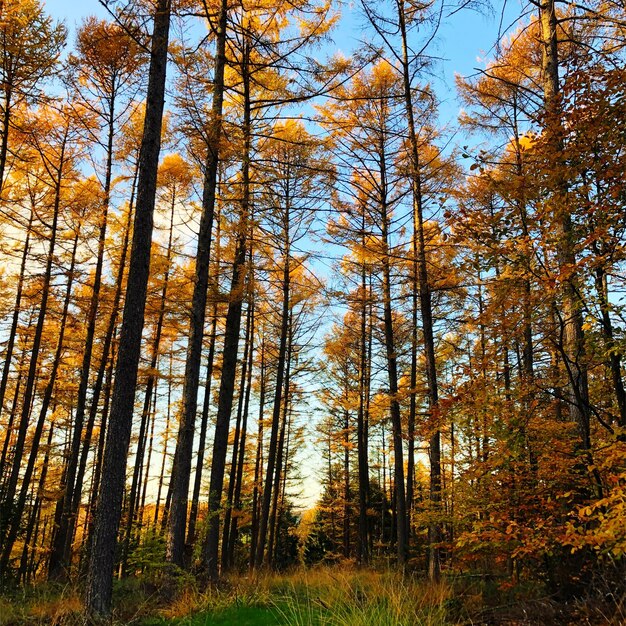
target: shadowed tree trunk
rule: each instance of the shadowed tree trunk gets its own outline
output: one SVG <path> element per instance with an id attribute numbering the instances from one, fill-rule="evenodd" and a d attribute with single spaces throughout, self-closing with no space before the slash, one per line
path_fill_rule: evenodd
<path id="1" fill-rule="evenodd" d="M 288 418 L 290 399 L 289 391 L 291 375 L 292 331 L 292 320 L 291 309 L 288 313 L 287 345 L 284 357 L 285 362 L 284 389 L 281 398 L 282 404 L 280 422 L 280 430 L 278 438 L 273 484 L 265 485 L 267 491 L 271 490 L 272 498 L 268 527 L 269 537 L 267 543 L 267 552 L 265 560 L 266 565 L 271 568 L 273 564 L 276 543 L 278 539 L 278 502 L 280 490 L 281 478 L 283 470 L 285 442 L 285 435 Z"/>
<path id="2" fill-rule="evenodd" d="M 222 371 L 218 400 L 209 490 L 209 527 L 204 552 L 207 574 L 212 579 L 217 579 L 219 563 L 218 557 L 219 545 L 219 515 L 225 470 L 229 428 L 236 374 L 236 370 L 247 261 L 248 233 L 250 229 L 250 196 L 251 192 L 250 177 L 251 122 L 250 77 L 244 72 L 243 83 L 243 148 L 241 174 L 241 201 L 240 214 L 236 230 L 236 241 L 228 308 L 225 326 Z M 224 8 L 224 30 L 226 17 Z"/>
<path id="3" fill-rule="evenodd" d="M 414 114 L 411 80 L 412 75 L 407 38 L 406 19 L 404 0 L 398 3 L 398 14 L 402 45 L 402 72 L 405 108 L 407 117 L 412 174 L 414 236 L 417 240 L 416 253 L 417 284 L 419 291 L 419 299 L 426 366 L 427 389 L 432 432 L 429 443 L 430 471 L 430 496 L 435 518 L 440 514 L 442 497 L 441 492 L 441 440 L 438 407 L 439 403 L 433 323 L 431 290 L 428 273 L 424 227 L 422 188 L 419 149 Z M 437 519 L 429 524 L 429 576 L 432 581 L 439 581 L 441 568 L 439 543 L 442 539 L 441 522 Z"/>
<path id="4" fill-rule="evenodd" d="M 115 113 L 115 95 L 109 98 L 108 114 L 105 177 L 103 188 L 103 199 L 99 226 L 98 247 L 94 277 L 91 288 L 92 292 L 87 317 L 87 324 L 74 419 L 74 425 L 69 458 L 65 474 L 65 484 L 63 488 L 63 513 L 60 526 L 56 531 L 49 563 L 49 579 L 64 579 L 68 573 L 71 550 L 65 546 L 70 543 L 73 525 L 70 521 L 77 468 L 79 464 L 85 412 L 96 326 L 104 261 L 105 244 L 111 191 Z"/>
<path id="5" fill-rule="evenodd" d="M 266 345 L 264 332 L 261 337 L 260 368 L 260 380 L 257 443 L 255 459 L 255 466 L 252 505 L 250 555 L 250 568 L 253 570 L 256 556 L 256 548 L 258 540 L 258 523 L 260 515 L 259 504 L 262 496 L 261 481 L 263 466 L 263 444 L 264 430 L 263 426 L 266 390 L 266 376 L 265 355 Z"/>
<path id="6" fill-rule="evenodd" d="M 557 161 L 554 165 L 556 178 L 555 191 L 551 199 L 552 208 L 558 240 L 557 257 L 562 283 L 562 303 L 559 315 L 559 326 L 562 331 L 562 339 L 556 339 L 568 380 L 564 392 L 571 420 L 577 425 L 580 441 L 580 449 L 585 457 L 584 464 L 593 469 L 588 470 L 592 488 L 599 498 L 602 493 L 602 482 L 598 471 L 594 466 L 591 450 L 590 427 L 590 410 L 587 365 L 585 361 L 585 341 L 583 327 L 583 302 L 580 293 L 578 274 L 576 270 L 575 235 L 567 199 L 567 183 L 564 178 L 564 163 L 560 162 L 563 152 L 563 130 L 561 116 L 561 97 L 559 81 L 559 64 L 556 8 L 554 0 L 542 0 L 539 4 L 539 15 L 542 50 L 542 81 L 546 122 L 545 134 L 553 155 Z"/>
<path id="7" fill-rule="evenodd" d="M 25 239 L 17 285 L 11 325 L 9 332 L 2 375 L 0 382 L 0 417 L 4 409 L 4 401 L 12 359 L 21 308 L 21 304 L 25 273 L 30 246 L 30 239 L 33 221 L 34 212 L 31 204 Z M 12 411 L 6 431 L 6 436 L 0 461 L 0 477 L 4 476 L 4 465 L 6 457 L 6 451 L 12 430 L 14 413 Z"/>
<path id="8" fill-rule="evenodd" d="M 204 332 L 212 231 L 214 214 L 219 158 L 219 147 L 222 130 L 222 112 L 224 92 L 224 72 L 226 60 L 226 37 L 228 6 L 226 0 L 221 1 L 216 32 L 216 48 L 211 119 L 204 176 L 204 185 L 202 201 L 202 211 L 197 249 L 189 335 L 183 392 L 183 406 L 172 471 L 171 486 L 171 503 L 168 521 L 167 546 L 167 560 L 175 564 L 183 565 L 193 441 L 193 436 L 196 418 L 198 389 Z"/>
<path id="9" fill-rule="evenodd" d="M 137 508 L 147 436 L 148 423 L 151 413 L 151 403 L 157 383 L 157 377 L 156 373 L 167 304 L 168 289 L 171 267 L 174 221 L 176 205 L 176 194 L 172 193 L 170 209 L 170 219 L 168 241 L 165 260 L 166 266 L 160 297 L 159 311 L 152 344 L 148 378 L 145 391 L 137 446 L 137 450 L 129 496 L 128 517 L 124 535 L 124 544 L 122 554 L 122 572 L 126 568 L 128 553 L 133 527 L 137 520 Z M 149 466 L 148 462 L 146 469 L 146 474 Z"/>
<path id="10" fill-rule="evenodd" d="M 163 487 L 170 431 L 172 395 L 173 377 L 173 353 L 170 352 L 169 364 L 168 383 L 166 417 L 166 421 L 164 435 L 162 460 L 159 478 L 153 523 L 156 529 L 158 521 L 161 497 Z"/>
<path id="11" fill-rule="evenodd" d="M 251 317 L 250 324 L 250 341 L 248 362 L 247 369 L 247 380 L 245 390 L 245 395 L 243 409 L 241 442 L 239 448 L 239 457 L 237 463 L 237 470 L 235 480 L 235 485 L 233 502 L 236 510 L 236 514 L 232 516 L 229 532 L 227 566 L 232 566 L 234 563 L 234 550 L 238 533 L 237 529 L 238 525 L 238 514 L 241 510 L 242 506 L 241 499 L 241 493 L 243 478 L 243 472 L 245 460 L 245 450 L 247 435 L 247 423 L 249 411 L 250 399 L 252 384 L 252 373 L 254 358 L 254 335 L 255 331 L 254 306 L 253 299 L 250 304 L 251 309 L 250 312 Z"/>
<path id="12" fill-rule="evenodd" d="M 207 359 L 204 396 L 197 455 L 196 456 L 196 464 L 187 533 L 187 544 L 192 546 L 196 538 L 196 526 L 199 507 L 199 502 L 206 448 L 206 437 L 208 426 L 215 351 L 217 318 L 217 303 L 214 301 L 212 309 L 212 325 Z"/>
<path id="13" fill-rule="evenodd" d="M 263 489 L 261 510 L 255 560 L 255 568 L 261 568 L 264 562 L 265 549 L 272 499 L 272 487 L 277 457 L 278 439 L 282 404 L 289 326 L 290 294 L 290 252 L 287 239 L 287 246 L 284 253 L 283 264 L 281 317 L 281 323 L 279 341 L 279 349 L 277 357 L 277 367 L 269 447 L 266 462 L 266 476 Z M 285 206 L 289 207 L 290 199 L 285 197 Z M 290 212 L 287 207 L 286 216 Z"/>
<path id="14" fill-rule="evenodd" d="M 212 322 L 207 361 L 203 405 L 194 479 L 187 534 L 187 544 L 193 546 L 196 536 L 196 527 L 199 505 L 199 501 L 204 465 L 204 459 L 206 451 L 206 437 L 208 425 L 212 384 L 213 378 L 215 353 L 217 333 L 218 299 L 221 252 L 221 221 L 219 204 L 216 212 L 215 253 L 214 286 L 215 292 L 212 307 Z"/>
<path id="15" fill-rule="evenodd" d="M 141 147 L 133 238 L 126 295 L 106 442 L 86 586 L 86 609 L 90 615 L 105 616 L 111 612 L 112 581 L 125 478 L 126 465 L 131 429 L 148 279 L 159 154 L 160 152 L 171 6 L 169 0 L 159 0 L 155 10 L 144 127 Z"/>
<path id="16" fill-rule="evenodd" d="M 369 561 L 369 535 L 367 510 L 369 505 L 369 471 L 367 433 L 367 399 L 365 395 L 369 395 L 368 372 L 367 327 L 367 297 L 366 268 L 364 262 L 361 268 L 361 292 L 362 298 L 360 316 L 359 357 L 359 404 L 357 414 L 357 455 L 359 486 L 359 536 L 358 557 L 361 564 L 366 565 Z M 365 210 L 363 216 L 362 232 L 363 246 L 365 237 Z"/>
<path id="17" fill-rule="evenodd" d="M 249 296 L 244 337 L 244 348 L 242 362 L 236 421 L 229 478 L 229 482 L 222 534 L 221 568 L 223 573 L 228 567 L 230 550 L 229 544 L 232 515 L 239 455 L 241 444 L 245 442 L 245 423 L 242 427 L 243 410 L 246 393 L 246 386 L 248 375 L 249 357 L 251 342 L 252 305 L 250 303 L 251 298 Z"/>

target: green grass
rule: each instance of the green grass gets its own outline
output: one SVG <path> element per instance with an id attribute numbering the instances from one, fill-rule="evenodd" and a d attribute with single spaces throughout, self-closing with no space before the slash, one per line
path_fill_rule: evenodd
<path id="1" fill-rule="evenodd" d="M 164 618 L 143 620 L 140 626 L 227 626 L 231 625 L 242 626 L 274 626 L 280 622 L 280 616 L 274 609 L 260 606 L 232 606 L 225 609 L 197 614 L 192 616 L 169 620 Z"/>

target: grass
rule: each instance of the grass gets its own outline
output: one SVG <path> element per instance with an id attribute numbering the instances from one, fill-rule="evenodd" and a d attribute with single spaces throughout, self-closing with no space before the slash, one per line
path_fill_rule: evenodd
<path id="1" fill-rule="evenodd" d="M 186 617 L 169 620 L 165 618 L 150 618 L 141 622 L 141 626 L 219 626 L 227 626 L 235 624 L 239 626 L 275 626 L 279 617 L 276 611 L 270 608 L 258 606 L 234 606 L 216 611 L 201 613 Z"/>
<path id="2" fill-rule="evenodd" d="M 446 604 L 450 591 L 446 585 L 428 586 L 402 577 L 392 572 L 376 572 L 361 570 L 320 568 L 312 570 L 301 570 L 289 575 L 268 574 L 249 578 L 229 578 L 223 590 L 211 590 L 192 599 L 188 597 L 163 609 L 159 619 L 150 618 L 141 622 L 142 626 L 161 626 L 167 624 L 176 624 L 182 626 L 198 626 L 206 624 L 268 625 L 303 626 L 430 626 L 452 624 L 446 617 Z"/>
<path id="3" fill-rule="evenodd" d="M 460 577 L 435 585 L 409 575 L 404 577 L 393 571 L 362 570 L 345 565 L 296 570 L 290 574 L 235 575 L 228 577 L 217 587 L 201 588 L 190 575 L 163 574 L 139 579 L 128 579 L 116 584 L 115 596 L 116 604 L 111 626 L 221 626 L 443 626 L 456 624 L 533 625 L 613 624 L 626 623 L 618 618 L 625 613 L 615 611 L 615 606 L 602 606 L 595 603 L 560 604 L 545 595 L 540 586 L 507 588 L 496 581 L 488 581 L 475 577 Z M 9 597 L 0 597 L 0 626 L 76 626 L 85 624 L 79 593 L 75 588 L 42 584 Z"/>

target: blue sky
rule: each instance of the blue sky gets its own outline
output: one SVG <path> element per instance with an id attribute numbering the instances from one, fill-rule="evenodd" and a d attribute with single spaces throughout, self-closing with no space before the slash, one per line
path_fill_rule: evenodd
<path id="1" fill-rule="evenodd" d="M 474 73 L 476 68 L 484 65 L 483 59 L 488 58 L 497 38 L 501 23 L 506 28 L 523 12 L 525 4 L 522 0 L 507 0 L 505 16 L 501 16 L 501 3 L 493 2 L 495 8 L 488 14 L 466 9 L 443 21 L 433 48 L 433 55 L 443 58 L 437 72 L 441 78 L 435 82 L 441 105 L 441 117 L 444 123 L 454 122 L 458 112 L 454 83 L 455 74 L 469 75 Z M 56 18 L 64 21 L 70 30 L 70 47 L 73 42 L 73 34 L 76 27 L 84 17 L 95 14 L 104 17 L 108 14 L 98 0 L 45 0 L 47 11 Z M 364 29 L 364 19 L 358 9 L 358 2 L 348 2 L 343 6 L 341 23 L 334 35 L 335 46 L 347 54 L 359 46 L 359 39 Z"/>

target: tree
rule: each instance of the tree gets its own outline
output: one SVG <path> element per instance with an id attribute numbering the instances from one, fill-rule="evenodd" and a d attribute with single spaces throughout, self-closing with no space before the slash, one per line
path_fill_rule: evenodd
<path id="1" fill-rule="evenodd" d="M 183 394 L 183 405 L 173 467 L 171 506 L 168 519 L 168 538 L 167 551 L 169 560 L 178 565 L 183 565 L 183 549 L 185 540 L 194 425 L 196 420 L 196 410 L 205 320 L 212 232 L 213 228 L 222 125 L 222 111 L 224 96 L 224 75 L 226 63 L 227 20 L 229 9 L 227 1 L 222 0 L 214 27 L 216 52 L 209 126 L 206 136 L 202 211 L 198 237 L 190 325 Z M 206 17 L 211 22 L 208 11 Z"/>
<path id="2" fill-rule="evenodd" d="M 121 103 L 123 111 L 128 108 L 128 102 L 120 102 L 125 95 L 132 97 L 137 85 L 137 73 L 143 63 L 138 48 L 122 27 L 102 22 L 92 18 L 83 25 L 77 36 L 77 56 L 71 56 L 69 62 L 73 77 L 76 82 L 75 99 L 97 119 L 104 131 L 104 136 L 97 141 L 103 149 L 105 162 L 102 185 L 102 205 L 99 223 L 98 244 L 82 361 L 76 407 L 76 413 L 70 455 L 65 476 L 66 483 L 63 490 L 62 513 L 59 527 L 56 531 L 49 566 L 49 577 L 54 578 L 63 577 L 69 568 L 71 557 L 71 543 L 75 521 L 76 510 L 73 506 L 83 429 L 103 270 L 108 216 L 112 187 L 114 140 L 118 122 L 122 115 L 118 110 Z M 91 126 L 86 126 L 86 133 L 94 133 L 93 120 Z"/>
<path id="3" fill-rule="evenodd" d="M 395 243 L 395 230 L 392 220 L 392 213 L 402 195 L 403 182 L 396 167 L 399 155 L 401 134 L 397 121 L 397 102 L 402 92 L 394 71 L 384 59 L 374 66 L 370 72 L 363 72 L 355 77 L 349 89 L 339 90 L 340 97 L 339 104 L 328 108 L 324 113 L 324 123 L 331 127 L 340 138 L 340 144 L 350 160 L 348 165 L 354 168 L 349 180 L 358 207 L 357 215 L 367 213 L 369 227 L 367 248 L 380 271 L 380 279 L 383 331 L 388 380 L 389 406 L 393 430 L 396 531 L 398 564 L 404 567 L 407 557 L 408 530 L 407 522 L 402 420 L 399 396 L 399 380 L 397 322 L 394 318 L 393 309 L 392 283 L 393 260 L 400 248 Z"/>
<path id="4" fill-rule="evenodd" d="M 127 456 L 131 427 L 147 286 L 149 271 L 151 242 L 161 136 L 171 7 L 169 0 L 159 0 L 155 8 L 144 128 L 140 157 L 136 206 L 128 282 L 120 338 L 112 400 L 94 528 L 94 534 L 87 578 L 86 608 L 90 614 L 107 615 L 111 608 L 112 580 L 115 547 L 120 518 Z"/>
<path id="5" fill-rule="evenodd" d="M 31 129 L 28 133 L 34 157 L 39 160 L 38 169 L 29 172 L 37 189 L 37 193 L 50 213 L 50 230 L 43 272 L 41 296 L 25 384 L 17 436 L 13 451 L 13 461 L 8 480 L 2 494 L 3 507 L 12 506 L 17 490 L 28 428 L 32 401 L 36 390 L 36 380 L 43 334 L 51 291 L 52 273 L 55 256 L 63 191 L 75 163 L 76 155 L 75 145 L 76 137 L 73 117 L 65 112 L 55 115 L 54 111 L 47 108 L 39 112 L 43 117 L 31 119 Z M 23 510 L 26 494 L 34 466 L 34 451 L 22 479 L 22 488 L 17 505 L 6 518 L 7 523 L 1 529 L 2 558 L 0 564 L 0 571 L 4 574 L 7 568 L 13 543 L 16 537 L 19 520 Z M 33 446 L 36 452 L 44 424 L 45 414 L 43 410 L 37 424 Z"/>
<path id="6" fill-rule="evenodd" d="M 2 86 L 2 101 L 0 105 L 0 192 L 4 194 L 7 176 L 7 160 L 9 156 L 9 136 L 12 126 L 20 126 L 20 112 L 30 104 L 36 104 L 41 98 L 41 86 L 57 69 L 59 57 L 66 39 L 66 30 L 64 26 L 56 23 L 44 13 L 43 9 L 37 0 L 10 0 L 3 3 L 2 10 L 2 22 L 0 28 L 0 51 L 2 55 L 0 66 L 0 82 Z M 0 415 L 3 411 L 4 401 L 13 353 L 21 291 L 17 289 L 15 312 L 6 349 L 0 385 Z M 27 234 L 24 247 L 24 261 L 28 249 L 29 239 Z"/>
<path id="7" fill-rule="evenodd" d="M 0 64 L 0 76 L 2 87 L 2 102 L 0 106 L 0 192 L 3 188 L 5 183 L 10 131 L 13 123 L 13 113 L 24 105 L 37 103 L 43 94 L 40 90 L 44 82 L 57 71 L 59 58 L 66 39 L 66 28 L 46 15 L 39 0 L 6 0 L 2 6 L 2 26 L 0 30 L 0 48 L 2 52 L 2 60 Z"/>

